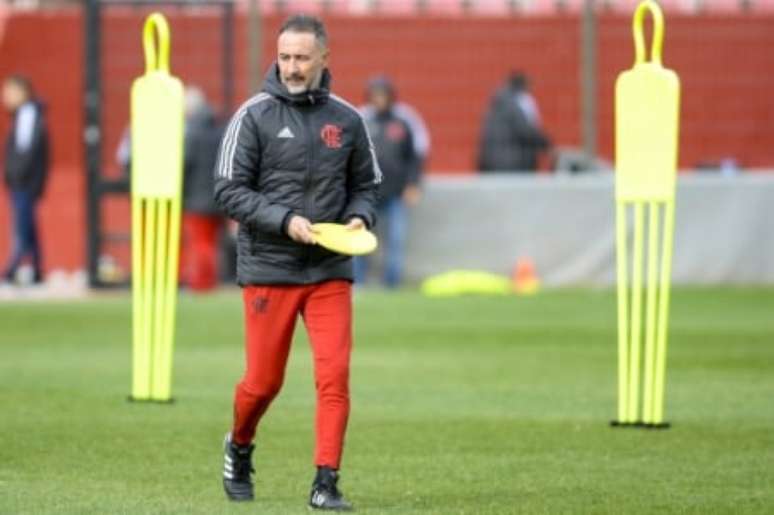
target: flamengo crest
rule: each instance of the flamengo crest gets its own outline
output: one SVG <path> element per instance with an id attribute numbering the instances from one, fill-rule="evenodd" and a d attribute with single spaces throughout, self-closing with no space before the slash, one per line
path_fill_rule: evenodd
<path id="1" fill-rule="evenodd" d="M 341 148 L 342 144 L 341 140 L 342 132 L 342 128 L 332 124 L 327 124 L 323 126 L 320 134 L 323 141 L 327 147 L 332 149 Z"/>

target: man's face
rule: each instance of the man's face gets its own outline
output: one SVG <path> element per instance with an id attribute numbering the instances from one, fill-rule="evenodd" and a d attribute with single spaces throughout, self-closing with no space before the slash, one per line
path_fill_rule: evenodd
<path id="1" fill-rule="evenodd" d="M 386 112 L 390 108 L 392 101 L 390 93 L 384 89 L 376 88 L 371 91 L 369 95 L 369 101 L 376 110 L 381 113 Z"/>
<path id="2" fill-rule="evenodd" d="M 286 31 L 278 37 L 278 63 L 281 81 L 292 95 L 306 92 L 317 85 L 328 60 L 328 51 L 319 45 L 313 33 Z"/>
<path id="3" fill-rule="evenodd" d="M 3 84 L 2 98 L 3 104 L 8 111 L 13 112 L 25 101 L 25 94 L 23 88 L 13 81 L 9 80 Z"/>

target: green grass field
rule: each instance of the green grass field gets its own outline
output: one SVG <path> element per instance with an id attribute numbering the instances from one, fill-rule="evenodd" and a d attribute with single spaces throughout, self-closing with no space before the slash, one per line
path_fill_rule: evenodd
<path id="1" fill-rule="evenodd" d="M 678 289 L 673 299 L 666 410 L 674 428 L 661 432 L 608 428 L 615 411 L 615 300 L 612 291 L 554 291 L 531 298 L 472 298 L 428 300 L 415 293 L 357 292 L 356 350 L 353 359 L 353 409 L 340 486 L 362 513 L 436 514 L 555 513 L 774 513 L 774 289 Z M 303 513 L 311 477 L 313 394 L 310 353 L 303 330 L 298 331 L 283 391 L 261 427 L 255 454 L 257 502 L 240 506 L 226 503 L 221 487 L 221 440 L 230 423 L 232 389 L 242 370 L 242 322 L 238 291 L 232 290 L 209 297 L 181 297 L 174 383 L 175 405 L 127 404 L 130 376 L 130 297 L 110 296 L 75 302 L 0 304 L 0 514 L 136 514 Z"/>

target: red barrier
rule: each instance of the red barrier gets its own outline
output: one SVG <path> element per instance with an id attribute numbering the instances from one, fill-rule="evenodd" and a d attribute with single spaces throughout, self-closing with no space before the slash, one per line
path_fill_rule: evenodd
<path id="1" fill-rule="evenodd" d="M 422 112 L 431 130 L 433 146 L 430 168 L 433 172 L 466 173 L 473 168 L 481 119 L 489 98 L 510 69 L 528 72 L 548 131 L 559 146 L 580 145 L 579 19 L 573 16 L 516 18 L 407 18 L 331 17 L 327 19 L 332 40 L 332 67 L 335 91 L 358 104 L 362 99 L 364 83 L 371 74 L 386 73 L 394 77 L 400 96 Z M 774 96 L 774 16 L 668 16 L 664 62 L 680 74 L 683 86 L 681 129 L 681 167 L 692 167 L 702 161 L 733 157 L 744 167 L 774 166 Z M 83 156 L 82 141 L 82 18 L 79 10 L 15 13 L 7 21 L 0 45 L 0 76 L 17 71 L 29 75 L 48 105 L 53 145 L 54 167 L 49 192 L 41 210 L 47 267 L 82 268 L 84 260 Z M 130 79 L 143 71 L 140 40 L 142 13 L 119 9 L 108 16 L 104 29 L 105 86 L 103 103 L 105 148 L 103 158 L 106 168 L 113 167 L 113 153 L 127 118 Z M 219 103 L 219 68 L 215 67 L 220 22 L 212 12 L 184 18 L 170 11 L 173 40 L 172 69 L 185 80 L 197 81 Z M 606 15 L 599 18 L 598 65 L 599 153 L 612 159 L 613 86 L 616 75 L 633 62 L 629 18 Z M 246 21 L 240 12 L 236 34 L 237 100 L 246 98 Z M 264 19 L 264 46 L 267 59 L 272 55 L 279 17 Z M 128 211 L 122 206 L 110 206 L 111 227 L 128 227 Z M 9 230 L 0 230 L 0 260 L 7 256 Z M 7 197 L 0 198 L 0 226 L 8 227 Z M 7 135 L 8 117 L 0 117 L 0 134 Z"/>

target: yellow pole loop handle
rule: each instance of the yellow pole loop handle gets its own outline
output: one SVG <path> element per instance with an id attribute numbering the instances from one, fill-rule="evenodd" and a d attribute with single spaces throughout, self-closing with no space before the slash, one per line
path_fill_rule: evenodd
<path id="1" fill-rule="evenodd" d="M 653 39 L 651 47 L 651 62 L 661 66 L 662 61 L 661 59 L 663 43 L 664 27 L 663 13 L 659 5 L 654 0 L 645 0 L 639 4 L 634 14 L 632 26 L 635 46 L 635 66 L 646 62 L 646 57 L 643 29 L 643 23 L 646 11 L 651 13 L 653 20 Z"/>
<path id="2" fill-rule="evenodd" d="M 170 32 L 166 18 L 160 13 L 157 12 L 150 15 L 146 20 L 143 33 L 143 43 L 146 65 L 146 74 L 158 71 L 169 73 Z M 154 36 L 154 31 L 158 41 L 158 53 Z"/>

